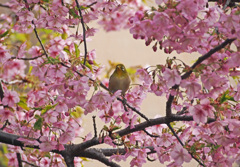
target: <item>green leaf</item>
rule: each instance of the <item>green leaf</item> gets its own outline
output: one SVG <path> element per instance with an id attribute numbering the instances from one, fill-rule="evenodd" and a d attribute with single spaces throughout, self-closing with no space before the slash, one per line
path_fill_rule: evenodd
<path id="1" fill-rule="evenodd" d="M 79 57 L 80 55 L 80 51 L 77 44 L 75 42 L 74 44 L 76 57 Z"/>
<path id="2" fill-rule="evenodd" d="M 0 34 L 0 38 L 2 38 L 6 36 L 9 32 L 11 30 L 8 30 L 2 34 Z"/>
<path id="3" fill-rule="evenodd" d="M 108 131 L 110 129 L 105 125 L 104 124 L 103 130 Z"/>
<path id="4" fill-rule="evenodd" d="M 224 92 L 224 93 L 221 98 L 220 101 L 221 104 L 229 100 L 230 101 L 237 102 L 233 99 L 235 98 L 231 96 L 229 96 L 229 91 L 228 91 Z"/>
<path id="5" fill-rule="evenodd" d="M 46 114 L 45 113 L 51 109 L 55 108 L 56 105 L 59 105 L 57 104 L 53 105 L 49 105 L 45 106 L 46 107 L 42 109 L 41 114 L 42 115 Z"/>
<path id="6" fill-rule="evenodd" d="M 88 63 L 88 62 L 87 60 L 85 66 L 87 67 L 92 71 L 93 71 L 92 66 L 92 65 Z"/>
<path id="7" fill-rule="evenodd" d="M 33 67 L 34 66 L 29 66 L 28 74 L 31 74 Z"/>
<path id="8" fill-rule="evenodd" d="M 34 129 L 37 130 L 41 130 L 43 125 L 43 118 L 41 116 L 37 115 L 35 115 L 35 117 L 37 120 L 34 125 Z"/>
<path id="9" fill-rule="evenodd" d="M 76 118 L 78 118 L 82 116 L 84 112 L 82 108 L 80 106 L 76 106 L 73 112 L 71 112 L 71 115 Z"/>
<path id="10" fill-rule="evenodd" d="M 78 15 L 76 13 L 74 9 L 70 9 L 69 11 L 70 15 L 71 15 L 75 18 L 80 18 L 78 19 L 82 18 Z"/>
<path id="11" fill-rule="evenodd" d="M 28 107 L 26 101 L 27 103 L 27 98 L 23 96 L 22 97 L 21 95 L 20 100 L 17 104 L 19 106 L 23 109 L 27 110 L 28 111 L 31 109 Z"/>
<path id="12" fill-rule="evenodd" d="M 44 62 L 44 64 L 59 64 L 60 62 L 58 58 L 59 57 L 54 58 L 52 57 L 48 57 L 47 61 Z"/>
<path id="13" fill-rule="evenodd" d="M 10 37 L 10 40 L 13 41 L 18 41 L 23 42 L 28 41 L 28 38 L 29 34 L 17 33 L 12 33 Z"/>
<path id="14" fill-rule="evenodd" d="M 122 128 L 118 126 L 114 126 L 112 129 L 112 131 L 114 131 Z"/>

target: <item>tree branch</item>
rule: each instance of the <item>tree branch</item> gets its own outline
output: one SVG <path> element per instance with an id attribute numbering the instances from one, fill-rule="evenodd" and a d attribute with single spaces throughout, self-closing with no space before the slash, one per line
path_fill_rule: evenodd
<path id="1" fill-rule="evenodd" d="M 0 7 L 10 8 L 10 6 L 3 4 L 0 3 Z"/>
<path id="2" fill-rule="evenodd" d="M 94 133 L 94 137 L 97 137 L 97 133 L 96 120 L 95 121 L 96 116 L 92 116 L 93 121 Z"/>
<path id="3" fill-rule="evenodd" d="M 20 153 L 16 153 L 18 162 L 18 167 L 22 167 L 22 163 L 21 154 Z"/>
<path id="4" fill-rule="evenodd" d="M 1 102 L 4 97 L 4 91 L 2 85 L 2 80 L 0 80 L 0 96 Z"/>
<path id="5" fill-rule="evenodd" d="M 84 57 L 84 64 L 83 62 L 84 66 L 86 64 L 87 52 L 86 36 L 86 28 L 85 27 L 83 18 L 82 13 L 80 6 L 78 2 L 78 0 L 75 0 L 79 13 L 82 26 L 83 30 L 83 35 L 84 49 L 85 52 Z"/>
<path id="6" fill-rule="evenodd" d="M 27 61 L 30 60 L 34 60 L 39 58 L 45 55 L 46 54 L 42 54 L 36 57 L 29 58 L 25 58 L 11 57 L 11 59 L 25 60 Z"/>
<path id="7" fill-rule="evenodd" d="M 115 167 L 119 167 L 121 166 L 115 163 L 116 162 L 109 161 L 101 151 L 100 149 L 92 148 L 90 149 L 88 149 L 83 152 L 80 153 L 80 156 L 93 159 L 97 160 L 103 163 L 108 166 Z"/>
<path id="8" fill-rule="evenodd" d="M 227 39 L 222 43 L 209 51 L 209 52 L 202 56 L 198 58 L 198 60 L 191 66 L 191 70 L 187 72 L 183 75 L 181 76 L 182 80 L 186 79 L 190 76 L 193 71 L 193 69 L 195 69 L 197 65 L 201 64 L 203 61 L 210 57 L 215 53 L 222 49 L 223 48 L 227 45 L 232 43 L 232 42 L 237 39 L 235 38 L 231 39 Z"/>
<path id="9" fill-rule="evenodd" d="M 187 79 L 192 73 L 195 68 L 205 60 L 210 57 L 215 53 L 226 46 L 226 45 L 230 44 L 235 40 L 237 39 L 235 38 L 231 39 L 227 39 L 222 43 L 209 51 L 209 52 L 202 56 L 198 58 L 198 60 L 191 66 L 190 70 L 183 75 L 181 77 L 182 80 Z M 166 116 L 169 117 L 172 115 L 172 108 L 171 110 L 172 103 L 174 99 L 174 95 L 173 97 L 170 93 L 167 103 L 166 101 Z M 179 88 L 179 85 L 175 85 L 171 88 L 174 89 L 175 89 L 175 90 Z"/>

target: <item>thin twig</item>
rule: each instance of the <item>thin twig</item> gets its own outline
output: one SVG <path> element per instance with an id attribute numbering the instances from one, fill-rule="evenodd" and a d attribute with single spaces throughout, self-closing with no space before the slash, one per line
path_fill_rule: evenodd
<path id="1" fill-rule="evenodd" d="M 98 2 L 96 1 L 92 3 L 86 6 L 86 7 L 90 7 L 96 4 Z"/>
<path id="2" fill-rule="evenodd" d="M 0 96 L 1 102 L 4 97 L 4 91 L 2 85 L 2 80 L 0 80 Z"/>
<path id="3" fill-rule="evenodd" d="M 230 4 L 231 0 L 227 0 L 225 4 L 224 5 L 223 10 L 225 10 L 228 6 Z"/>
<path id="4" fill-rule="evenodd" d="M 146 129 L 143 129 L 144 132 L 151 137 L 157 138 L 161 136 L 155 135 L 153 135 L 149 133 Z"/>
<path id="5" fill-rule="evenodd" d="M 186 113 L 187 107 L 183 107 L 183 109 L 179 112 L 175 114 L 179 115 L 184 115 L 182 114 Z"/>
<path id="6" fill-rule="evenodd" d="M 29 58 L 25 58 L 11 57 L 11 59 L 25 60 L 27 61 L 30 60 L 34 60 L 39 58 L 45 55 L 46 54 L 42 54 L 36 57 Z"/>
<path id="7" fill-rule="evenodd" d="M 40 38 L 36 29 L 36 26 L 33 20 L 32 19 L 32 23 L 34 26 L 34 32 L 43 50 L 45 55 L 47 56 L 45 57 L 49 57 L 45 48 Z M 27 0 L 24 0 L 25 3 L 28 10 L 29 11 L 31 11 L 27 2 Z"/>
<path id="8" fill-rule="evenodd" d="M 84 66 L 86 64 L 87 52 L 86 36 L 86 31 L 85 24 L 83 19 L 82 12 L 80 6 L 78 2 L 78 0 L 75 0 L 79 13 L 80 17 L 80 19 L 82 26 L 83 30 L 83 34 L 84 48 L 85 53 L 84 56 L 84 64 L 83 62 Z"/>
<path id="9" fill-rule="evenodd" d="M 184 144 L 183 143 L 174 130 L 170 124 L 171 123 L 167 123 L 167 125 L 173 134 L 177 139 L 182 146 L 184 147 Z M 200 165 L 205 167 L 205 165 L 198 159 L 194 156 L 193 155 L 192 153 L 187 150 L 189 154 L 190 154 L 192 158 L 196 160 L 199 164 Z"/>
<path id="10" fill-rule="evenodd" d="M 15 80 L 7 82 L 7 81 L 2 80 L 3 83 L 7 85 L 10 85 L 23 83 L 27 80 L 22 79 L 24 80 Z"/>
<path id="11" fill-rule="evenodd" d="M 147 121 L 149 121 L 149 119 L 143 114 L 135 108 L 130 105 L 129 104 L 125 102 L 125 105 L 129 108 L 135 112 Z M 117 100 L 122 101 L 120 102 L 124 103 L 124 100 L 118 97 L 117 96 Z"/>
<path id="12" fill-rule="evenodd" d="M 32 21 L 33 26 L 34 24 L 34 31 L 37 38 L 43 50 L 45 55 L 47 56 L 45 57 L 49 57 L 47 52 L 40 38 L 36 29 L 36 26 L 34 22 Z"/>
<path id="13" fill-rule="evenodd" d="M 10 124 L 8 120 L 6 120 L 4 124 L 0 130 L 4 130 L 6 126 Z"/>
<path id="14" fill-rule="evenodd" d="M 93 121 L 94 133 L 94 137 L 97 137 L 97 133 L 96 120 L 95 121 L 96 116 L 92 116 Z"/>
<path id="15" fill-rule="evenodd" d="M 3 4 L 0 3 L 0 7 L 10 8 L 10 6 Z"/>
<path id="16" fill-rule="evenodd" d="M 36 167 L 40 167 L 36 165 L 23 160 L 21 161 L 31 166 Z"/>

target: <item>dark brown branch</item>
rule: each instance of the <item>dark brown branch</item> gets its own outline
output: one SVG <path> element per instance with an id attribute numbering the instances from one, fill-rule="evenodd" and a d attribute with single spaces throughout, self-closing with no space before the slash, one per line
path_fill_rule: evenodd
<path id="1" fill-rule="evenodd" d="M 4 91 L 2 85 L 2 80 L 0 80 L 0 96 L 1 102 L 4 97 Z"/>
<path id="2" fill-rule="evenodd" d="M 210 57 L 215 53 L 219 51 L 219 50 L 223 48 L 227 45 L 232 43 L 232 42 L 237 39 L 235 38 L 231 39 L 227 39 L 222 43 L 209 51 L 209 52 L 202 56 L 198 58 L 198 60 L 191 66 L 190 70 L 183 75 L 181 77 L 182 80 L 187 79 L 192 73 L 195 68 L 205 60 Z M 172 115 L 172 103 L 174 99 L 174 96 L 170 95 L 169 96 L 168 101 L 166 103 L 166 116 L 169 117 Z M 175 85 L 171 88 L 174 89 L 178 89 L 179 87 L 179 85 Z"/>
<path id="3" fill-rule="evenodd" d="M 79 144 L 71 144 L 65 145 L 65 150 L 62 151 L 54 150 L 51 151 L 62 155 L 69 166 L 71 166 L 73 162 L 73 158 L 81 156 L 82 157 L 90 158 L 98 160 L 106 165 L 110 165 L 117 166 L 117 164 L 110 162 L 109 161 L 105 156 L 110 156 L 117 153 L 117 151 L 119 151 L 119 153 L 124 153 L 124 150 L 120 149 L 121 150 L 116 150 L 112 149 L 112 153 L 109 149 L 98 149 L 102 152 L 98 152 L 90 151 L 89 148 L 96 145 L 101 144 L 99 140 L 101 140 L 99 138 L 95 137 L 92 139 Z M 118 136 L 122 136 L 138 131 L 143 130 L 148 127 L 151 126 L 162 124 L 166 124 L 173 121 L 193 121 L 193 117 L 184 115 L 185 116 L 173 115 L 169 118 L 165 117 L 155 118 L 157 119 L 151 119 L 148 121 L 146 121 L 137 125 L 133 128 L 128 127 L 119 131 L 115 132 Z M 39 147 L 34 145 L 29 145 L 25 146 L 22 142 L 17 140 L 20 136 L 15 135 L 0 131 L 0 142 L 2 143 L 23 147 L 27 147 L 32 148 L 39 149 Z M 208 124 L 216 120 L 210 118 L 208 118 Z M 146 147 L 149 148 L 154 153 L 154 149 L 150 147 Z M 100 155 L 99 160 L 98 158 Z"/>
<path id="4" fill-rule="evenodd" d="M 84 49 L 85 52 L 84 57 L 84 64 L 83 62 L 84 66 L 86 63 L 87 55 L 87 51 L 86 36 L 86 31 L 85 24 L 83 19 L 82 12 L 80 6 L 78 2 L 78 0 L 75 0 L 79 13 L 80 17 L 81 25 L 82 23 L 83 35 Z"/>
<path id="5" fill-rule="evenodd" d="M 30 60 L 34 60 L 39 58 L 45 55 L 46 54 L 42 54 L 36 57 L 29 58 L 25 58 L 11 57 L 11 59 L 25 60 L 27 61 Z"/>
<path id="6" fill-rule="evenodd" d="M 143 129 L 144 132 L 151 137 L 158 138 L 156 137 L 160 137 L 161 136 L 155 135 L 150 134 L 147 130 Z"/>
<path id="7" fill-rule="evenodd" d="M 97 133 L 96 120 L 95 121 L 96 116 L 92 116 L 93 121 L 94 133 L 94 137 L 97 137 Z"/>
<path id="8" fill-rule="evenodd" d="M 4 130 L 7 125 L 9 125 L 9 121 L 7 119 L 4 124 L 0 130 Z"/>
<path id="9" fill-rule="evenodd" d="M 98 149 L 106 156 L 110 156 L 118 154 L 123 155 L 127 152 L 127 148 L 100 148 L 102 149 Z M 141 148 L 146 148 L 150 150 L 149 154 L 150 153 L 154 153 L 156 152 L 153 146 L 149 146 L 147 147 L 143 147 Z"/>
<path id="10" fill-rule="evenodd" d="M 98 3 L 96 2 L 98 1 L 96 1 L 88 5 L 86 6 L 89 7 L 90 7 Z"/>
<path id="11" fill-rule="evenodd" d="M 10 8 L 10 6 L 3 4 L 0 3 L 0 7 Z"/>
<path id="12" fill-rule="evenodd" d="M 67 166 L 68 167 L 74 167 L 74 156 L 71 151 L 71 146 L 73 145 L 69 145 L 69 147 L 65 147 L 65 150 L 59 153 L 64 157 L 65 162 Z"/>
<path id="13" fill-rule="evenodd" d="M 90 149 L 88 149 L 81 153 L 80 152 L 80 156 L 93 159 L 97 160 L 103 163 L 108 166 L 115 167 L 120 167 L 119 165 L 114 162 L 110 161 L 105 156 L 101 151 L 100 149 L 92 148 Z"/>
<path id="14" fill-rule="evenodd" d="M 21 141 L 18 140 L 18 138 L 22 137 L 20 136 L 4 132 L 1 130 L 0 131 L 0 142 L 3 143 L 12 145 L 17 146 L 24 147 L 24 145 Z M 32 148 L 39 149 L 39 147 L 34 145 L 30 145 L 32 146 L 25 146 L 26 147 Z M 32 140 L 36 140 L 38 139 L 34 139 Z"/>
<path id="15" fill-rule="evenodd" d="M 149 121 L 149 119 L 143 114 L 135 108 L 130 105 L 125 101 L 123 100 L 125 99 L 122 99 L 118 97 L 117 96 L 117 100 L 121 101 L 122 103 L 135 112 L 147 121 Z"/>
<path id="16" fill-rule="evenodd" d="M 23 160 L 22 161 L 22 162 L 34 167 L 40 167 L 36 165 Z"/>
<path id="17" fill-rule="evenodd" d="M 32 24 L 34 25 L 34 32 L 43 50 L 45 55 L 47 56 L 45 57 L 49 57 L 47 52 L 40 38 L 36 29 L 36 26 L 34 22 L 32 20 Z"/>
<path id="18" fill-rule="evenodd" d="M 193 71 L 193 69 L 194 69 L 205 60 L 210 57 L 215 53 L 222 49 L 223 48 L 227 45 L 232 43 L 232 42 L 237 39 L 235 38 L 231 39 L 227 39 L 221 44 L 210 50 L 209 52 L 202 56 L 198 58 L 198 60 L 191 66 L 191 70 L 187 72 L 183 75 L 181 76 L 182 80 L 186 79 L 190 76 Z"/>
<path id="19" fill-rule="evenodd" d="M 18 167 L 22 167 L 22 163 L 21 154 L 20 153 L 16 153 L 18 162 Z"/>

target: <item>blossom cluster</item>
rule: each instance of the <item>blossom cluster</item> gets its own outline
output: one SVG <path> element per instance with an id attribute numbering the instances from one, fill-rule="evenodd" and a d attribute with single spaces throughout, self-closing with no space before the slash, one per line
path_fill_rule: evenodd
<path id="1" fill-rule="evenodd" d="M 124 145 L 125 154 L 118 153 L 111 156 L 110 161 L 119 161 L 131 158 L 130 166 L 142 166 L 149 159 L 157 160 L 161 163 L 167 163 L 169 167 L 180 166 L 185 162 L 190 162 L 193 157 L 198 157 L 200 162 L 208 166 L 230 166 L 234 163 L 240 161 L 239 141 L 240 133 L 239 107 L 240 93 L 239 74 L 240 54 L 240 12 L 239 7 L 233 8 L 224 8 L 220 5 L 208 5 L 207 0 L 197 0 L 193 1 L 183 0 L 156 0 L 157 7 L 147 8 L 137 0 L 123 0 L 119 1 L 99 0 L 85 0 L 79 1 L 79 6 L 74 0 L 56 0 L 50 1 L 28 0 L 24 1 L 12 0 L 7 4 L 13 14 L 0 14 L 0 85 L 0 124 L 4 132 L 20 136 L 19 140 L 27 146 L 39 147 L 39 149 L 29 149 L 23 150 L 18 147 L 9 146 L 9 152 L 5 155 L 9 160 L 9 166 L 18 166 L 16 152 L 21 154 L 23 161 L 32 162 L 39 166 L 65 166 L 64 158 L 51 150 L 64 151 L 64 145 L 72 143 L 76 138 L 80 137 L 85 141 L 89 140 L 91 135 L 83 136 L 82 118 L 89 113 L 97 114 L 105 125 L 99 135 L 99 143 L 103 142 L 113 148 L 117 148 L 118 143 Z M 80 51 L 79 45 L 84 45 L 89 38 L 97 33 L 97 29 L 88 27 L 88 23 L 96 21 L 107 31 L 116 31 L 124 28 L 128 29 L 135 39 L 142 39 L 146 41 L 146 45 L 153 43 L 153 50 L 164 49 L 165 53 L 188 53 L 197 52 L 203 55 L 207 53 L 227 39 L 235 39 L 231 47 L 226 47 L 213 54 L 197 65 L 189 66 L 175 57 L 166 59 L 166 63 L 138 69 L 135 74 L 138 84 L 131 86 L 123 99 L 120 90 L 112 94 L 102 88 L 106 87 L 99 80 L 103 71 L 103 67 L 96 63 L 96 50 L 87 51 Z M 142 131 L 138 131 L 122 136 L 113 137 L 116 130 L 127 128 L 133 129 L 144 120 L 135 111 L 141 111 L 141 104 L 149 92 L 157 96 L 165 96 L 167 101 L 170 97 L 174 97 L 170 110 L 177 115 L 192 116 L 193 121 L 185 121 L 174 135 L 166 124 L 161 124 L 147 127 Z M 40 44 L 32 44 L 29 40 L 30 34 L 34 35 Z M 74 157 L 75 166 L 83 164 L 83 159 Z M 73 33 L 72 28 L 77 28 L 77 26 L 86 28 L 86 32 L 77 30 Z M 162 118 L 157 115 L 155 119 Z M 175 122 L 170 125 L 175 126 Z M 183 142 L 183 147 L 179 141 Z"/>

